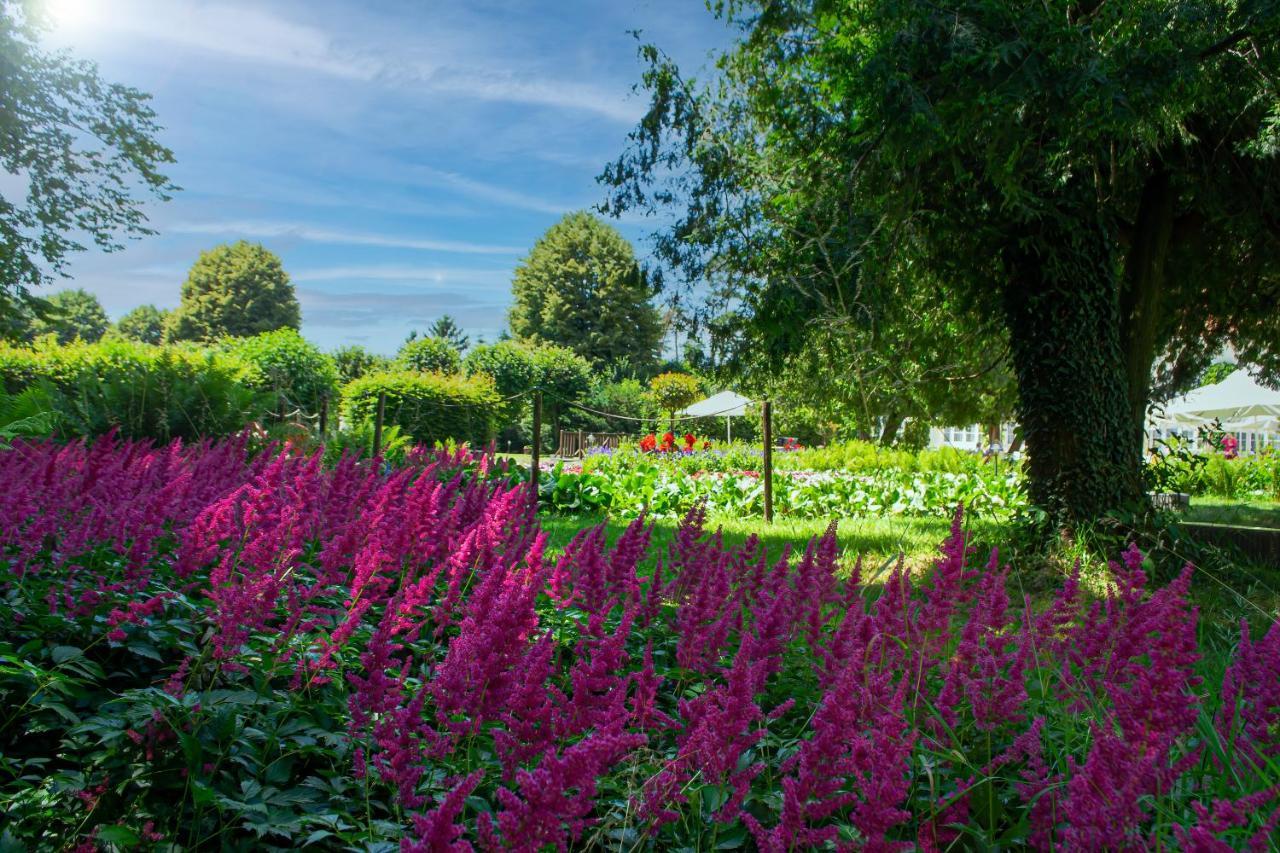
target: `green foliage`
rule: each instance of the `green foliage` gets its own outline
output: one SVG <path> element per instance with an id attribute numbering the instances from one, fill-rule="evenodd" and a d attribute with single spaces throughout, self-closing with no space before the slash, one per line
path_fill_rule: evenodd
<path id="1" fill-rule="evenodd" d="M 465 377 L 435 373 L 405 372 L 386 372 L 367 375 L 346 385 L 342 393 L 342 415 L 347 424 L 371 423 L 375 417 L 380 391 L 386 394 L 385 423 L 397 425 L 419 443 L 431 446 L 438 442 L 457 441 L 482 446 L 495 439 L 501 412 L 499 398 L 492 381 L 483 376 Z"/>
<path id="2" fill-rule="evenodd" d="M 270 393 L 274 399 L 282 400 L 289 409 L 297 408 L 308 414 L 319 412 L 322 398 L 336 401 L 339 375 L 333 360 L 292 329 L 280 329 L 247 338 L 231 340 L 227 345 L 228 351 L 247 366 L 247 379 L 253 387 Z"/>
<path id="3" fill-rule="evenodd" d="M 483 344 L 472 349 L 467 355 L 463 363 L 463 368 L 467 376 L 485 374 L 492 378 L 499 395 L 505 398 L 529 393 L 538 382 L 533 348 L 511 341 L 501 341 L 494 344 Z M 512 406 L 528 405 L 517 401 L 512 401 Z"/>
<path id="4" fill-rule="evenodd" d="M 720 79 L 699 88 L 653 47 L 644 48 L 652 102 L 627 151 L 602 177 L 615 188 L 610 211 L 675 207 L 676 221 L 658 239 L 659 256 L 687 279 L 710 283 L 757 322 L 764 344 L 795 353 L 814 322 L 846 319 L 845 346 L 892 354 L 866 337 L 883 330 L 910 343 L 971 338 L 959 350 L 997 362 L 1007 340 L 1029 454 L 1032 497 L 1058 520 L 1071 525 L 1142 500 L 1138 441 L 1157 357 L 1167 354 L 1157 393 L 1173 388 L 1229 343 L 1244 362 L 1276 366 L 1280 333 L 1280 244 L 1273 238 L 1280 196 L 1280 156 L 1274 143 L 1280 72 L 1280 6 L 1273 3 L 1016 4 L 979 0 L 951 4 L 834 2 L 818 4 L 786 1 L 712 4 L 741 31 L 737 43 L 719 58 Z M 912 341 L 916 286 L 939 290 Z M 874 359 L 872 377 L 933 359 Z M 934 372 L 967 382 L 984 372 Z"/>
<path id="5" fill-rule="evenodd" d="M 46 298 L 41 315 L 31 322 L 30 333 L 32 337 L 53 334 L 60 343 L 68 343 L 77 340 L 91 343 L 100 340 L 109 327 L 109 320 L 100 302 L 96 296 L 82 289 L 70 289 L 57 292 Z"/>
<path id="6" fill-rule="evenodd" d="M 167 335 L 172 340 L 212 341 L 225 336 L 246 337 L 283 328 L 299 329 L 300 309 L 290 280 L 279 258 L 261 245 L 241 240 L 232 244 L 223 244 L 202 253 L 191 269 L 181 289 L 181 303 L 170 319 Z"/>
<path id="7" fill-rule="evenodd" d="M 391 369 L 391 360 L 383 356 L 370 352 L 362 346 L 351 345 L 337 348 L 330 355 L 338 371 L 339 383 L 344 385 L 353 380 L 372 372 L 383 371 Z"/>
<path id="8" fill-rule="evenodd" d="M 16 438 L 34 438 L 50 435 L 55 429 L 57 422 L 54 396 L 44 387 L 32 387 L 11 396 L 0 387 L 0 449 L 5 449 L 8 442 Z"/>
<path id="9" fill-rule="evenodd" d="M 347 426 L 327 438 L 324 449 L 324 461 L 328 464 L 333 464 L 345 456 L 350 455 L 359 458 L 369 458 L 372 454 L 375 426 L 372 420 L 361 420 Z M 386 461 L 394 465 L 404 464 L 408 452 L 414 445 L 414 440 L 396 424 L 384 424 L 381 439 L 380 456 Z"/>
<path id="10" fill-rule="evenodd" d="M 444 314 L 429 327 L 428 336 L 443 339 L 449 343 L 460 354 L 466 351 L 470 342 L 469 336 L 465 334 L 451 315 Z"/>
<path id="11" fill-rule="evenodd" d="M 166 322 L 170 312 L 157 309 L 154 305 L 147 304 L 135 308 L 123 315 L 115 325 L 115 331 L 123 337 L 142 343 L 156 345 L 163 342 Z"/>
<path id="12" fill-rule="evenodd" d="M 528 343 L 547 343 L 568 347 L 598 367 L 622 364 L 642 368 L 655 360 L 661 333 L 657 314 L 650 301 L 651 291 L 637 263 L 633 249 L 617 230 L 588 212 L 569 214 L 547 231 L 516 270 L 513 283 L 514 300 L 509 319 L 512 335 Z"/>
<path id="13" fill-rule="evenodd" d="M 458 350 L 446 339 L 438 337 L 412 337 L 401 346 L 394 363 L 395 369 L 450 374 L 458 374 L 461 369 L 461 361 Z"/>
<path id="14" fill-rule="evenodd" d="M 637 379 L 624 379 L 616 382 L 601 382 L 594 386 L 586 401 L 586 405 L 598 411 L 614 413 L 625 417 L 619 418 L 596 417 L 592 427 L 598 431 L 634 434 L 656 426 L 656 412 L 646 386 Z"/>
<path id="15" fill-rule="evenodd" d="M 0 381 L 10 394 L 38 386 L 49 389 L 59 432 L 68 436 L 98 436 L 116 429 L 122 437 L 167 441 L 177 437 L 185 440 L 232 435 L 270 410 L 272 401 L 251 387 L 244 363 L 228 356 L 191 348 L 171 346 L 160 347 L 109 339 L 94 344 L 76 343 L 64 346 L 40 344 L 33 348 L 0 347 Z"/>
<path id="16" fill-rule="evenodd" d="M 688 374 L 670 372 L 656 375 L 650 382 L 650 395 L 654 405 L 674 418 L 675 412 L 685 408 L 702 398 L 702 388 L 697 378 Z"/>
<path id="17" fill-rule="evenodd" d="M 982 465 L 976 457 L 947 471 L 943 458 L 918 459 L 910 453 L 884 450 L 868 443 L 856 443 L 834 452 L 824 460 L 806 451 L 775 454 L 774 507 L 779 516 L 794 518 L 948 517 L 961 502 L 972 514 L 1005 519 L 1026 506 L 1020 470 L 1010 465 Z M 679 518 L 700 502 L 712 513 L 739 518 L 763 516 L 763 484 L 759 474 L 761 449 L 737 445 L 729 449 L 668 454 L 643 454 L 630 447 L 613 453 L 588 456 L 578 470 L 563 465 L 543 476 L 539 489 L 545 505 L 559 512 L 619 514 Z"/>
<path id="18" fill-rule="evenodd" d="M 68 254 L 85 248 L 76 238 L 82 234 L 103 250 L 122 248 L 121 238 L 149 234 L 143 207 L 147 196 L 165 200 L 173 187 L 159 169 L 173 162 L 173 154 L 155 141 L 160 129 L 145 93 L 100 78 L 96 64 L 76 59 L 65 51 L 47 52 L 40 36 L 46 24 L 40 3 L 7 2 L 0 6 L 0 103 L 4 104 L 0 133 L 0 173 L 22 176 L 26 186 L 24 199 L 7 190 L 0 198 L 0 316 L 9 317 L 17 310 L 31 287 L 47 283 L 63 271 Z"/>
<path id="19" fill-rule="evenodd" d="M 1199 387 L 1217 384 L 1223 381 L 1237 370 L 1237 365 L 1231 363 L 1219 362 L 1210 365 L 1203 373 L 1200 378 L 1198 383 Z"/>

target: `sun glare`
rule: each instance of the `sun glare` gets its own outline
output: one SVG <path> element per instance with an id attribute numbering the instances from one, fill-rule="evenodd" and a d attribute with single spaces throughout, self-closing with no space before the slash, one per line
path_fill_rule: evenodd
<path id="1" fill-rule="evenodd" d="M 51 19 L 56 26 L 61 29 L 79 29 L 88 26 L 96 17 L 100 7 L 104 0 L 45 0 L 46 5 Z"/>

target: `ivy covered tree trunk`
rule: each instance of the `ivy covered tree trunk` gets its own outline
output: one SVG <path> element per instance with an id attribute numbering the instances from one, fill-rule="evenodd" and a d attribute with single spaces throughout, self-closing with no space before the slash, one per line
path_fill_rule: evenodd
<path id="1" fill-rule="evenodd" d="M 1175 195 L 1168 172 L 1160 171 L 1150 177 L 1144 185 L 1137 216 L 1128 241 L 1120 299 L 1122 338 L 1132 426 L 1141 442 L 1150 395 L 1152 370 L 1155 359 L 1166 263 L 1173 232 Z"/>
<path id="2" fill-rule="evenodd" d="M 1125 365 L 1120 340 L 1120 321 L 1115 274 L 1108 236 L 1102 227 L 1085 219 L 1063 216 L 1031 224 L 1020 245 L 1004 257 L 1010 274 L 1003 296 L 1020 399 L 1017 411 L 1028 451 L 1029 497 L 1058 523 L 1069 525 L 1098 519 L 1111 509 L 1139 506 L 1143 498 L 1140 442 L 1133 428 Z"/>

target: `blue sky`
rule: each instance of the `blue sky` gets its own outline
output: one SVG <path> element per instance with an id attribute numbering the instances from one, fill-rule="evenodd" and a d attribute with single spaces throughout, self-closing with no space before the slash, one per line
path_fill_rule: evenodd
<path id="1" fill-rule="evenodd" d="M 392 353 L 409 331 L 449 312 L 469 331 L 491 341 L 505 324 L 512 270 L 540 234 L 567 211 L 592 206 L 603 197 L 594 177 L 621 149 L 645 102 L 630 90 L 641 72 L 632 28 L 692 69 L 705 68 L 709 50 L 726 42 L 729 34 L 697 0 L 489 0 L 347 2 L 270 0 L 50 0 L 57 23 L 48 41 L 99 63 L 105 77 L 152 93 L 166 143 L 178 158 L 171 177 L 182 189 L 171 202 L 148 207 L 157 233 L 110 255 L 93 251 L 74 256 L 69 283 L 97 294 L 113 319 L 138 304 L 177 305 L 181 281 L 201 249 L 240 238 L 259 241 L 281 256 L 303 304 L 303 333 L 326 349 L 350 343 Z M 636 220 L 616 223 L 642 254 L 651 224 Z"/>

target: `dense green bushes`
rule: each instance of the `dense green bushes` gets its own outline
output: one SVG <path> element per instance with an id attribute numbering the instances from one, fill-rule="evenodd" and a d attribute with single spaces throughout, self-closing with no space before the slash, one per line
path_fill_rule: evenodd
<path id="1" fill-rule="evenodd" d="M 268 393 L 278 400 L 282 400 L 289 409 L 298 408 L 309 414 L 318 412 L 323 398 L 336 399 L 339 375 L 333 358 L 323 353 L 293 329 L 285 328 L 246 338 L 230 339 L 226 347 L 230 354 L 244 363 L 248 380 L 252 386 Z"/>
<path id="2" fill-rule="evenodd" d="M 106 340 L 93 344 L 76 343 L 60 346 L 42 342 L 31 348 L 0 346 L 0 381 L 12 394 L 34 386 L 49 390 L 59 430 L 66 435 L 98 436 L 115 428 L 123 437 L 165 441 L 175 438 L 192 439 L 233 434 L 268 411 L 272 401 L 253 387 L 245 363 L 232 356 L 195 348 L 179 346 L 159 347 L 121 340 Z"/>
<path id="3" fill-rule="evenodd" d="M 343 390 L 342 415 L 348 425 L 371 421 L 375 416 L 379 392 L 386 392 L 385 423 L 398 425 L 418 442 L 429 445 L 450 440 L 467 441 L 479 447 L 495 439 L 502 412 L 500 398 L 491 379 L 483 374 L 465 378 L 435 373 L 405 372 L 382 372 L 368 375 L 350 382 Z"/>

